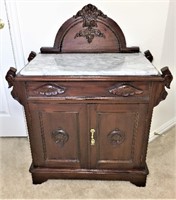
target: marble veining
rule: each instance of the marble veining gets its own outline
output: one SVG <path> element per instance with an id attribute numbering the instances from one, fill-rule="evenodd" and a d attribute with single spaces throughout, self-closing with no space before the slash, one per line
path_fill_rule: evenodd
<path id="1" fill-rule="evenodd" d="M 20 71 L 20 75 L 38 76 L 49 75 L 104 75 L 108 76 L 123 75 L 145 75 L 143 76 L 152 75 L 158 75 L 159 73 L 157 69 L 148 61 L 142 53 L 83 53 L 64 53 L 62 54 L 39 54 L 28 64 Z"/>

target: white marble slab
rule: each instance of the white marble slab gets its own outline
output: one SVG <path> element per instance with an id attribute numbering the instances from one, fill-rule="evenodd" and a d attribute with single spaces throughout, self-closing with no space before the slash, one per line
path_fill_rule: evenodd
<path id="1" fill-rule="evenodd" d="M 145 57 L 142 53 L 83 53 L 79 54 L 73 53 L 67 53 L 63 54 L 39 54 L 27 65 L 20 71 L 20 75 L 38 76 L 53 75 L 105 75 L 109 76 L 124 75 L 141 75 L 145 76 L 152 75 L 158 75 L 158 71 Z"/>

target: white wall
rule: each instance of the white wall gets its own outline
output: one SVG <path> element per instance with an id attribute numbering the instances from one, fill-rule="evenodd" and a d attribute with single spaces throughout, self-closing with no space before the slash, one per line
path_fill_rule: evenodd
<path id="1" fill-rule="evenodd" d="M 174 1 L 164 0 L 146 0 L 136 1 L 132 0 L 116 1 L 105 1 L 101 0 L 93 1 L 81 0 L 73 1 L 69 0 L 61 1 L 62 0 L 54 1 L 41 0 L 33 1 L 23 1 L 17 0 L 16 2 L 19 20 L 24 56 L 27 58 L 31 50 L 38 52 L 41 46 L 52 46 L 58 29 L 64 21 L 71 17 L 86 4 L 91 3 L 96 6 L 111 18 L 115 20 L 121 27 L 126 37 L 127 42 L 127 46 L 139 46 L 142 52 L 149 49 L 152 53 L 154 57 L 154 64 L 159 70 L 163 67 L 167 65 L 174 76 L 176 73 L 174 66 L 174 56 L 176 52 L 174 54 L 174 15 L 176 12 L 175 8 L 176 4 Z M 171 90 L 168 91 L 169 95 L 165 101 L 160 103 L 154 110 L 153 120 L 151 130 L 152 134 L 155 131 L 162 132 L 174 124 L 176 120 L 176 111 L 174 110 L 175 102 L 175 91 L 174 86 L 176 84 L 175 79 L 171 86 Z"/>

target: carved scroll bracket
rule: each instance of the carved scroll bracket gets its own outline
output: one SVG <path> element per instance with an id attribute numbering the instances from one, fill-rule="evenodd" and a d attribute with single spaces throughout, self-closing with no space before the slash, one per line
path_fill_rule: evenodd
<path id="1" fill-rule="evenodd" d="M 109 89 L 109 93 L 110 93 L 114 95 L 121 96 L 125 97 L 138 95 L 143 93 L 143 90 L 137 88 L 131 85 L 126 83 L 121 83 L 123 84 L 118 84 Z"/>
<path id="2" fill-rule="evenodd" d="M 17 69 L 13 67 L 10 67 L 9 71 L 7 72 L 6 77 L 5 77 L 8 83 L 9 87 L 9 88 L 13 87 L 11 94 L 14 99 L 15 99 L 20 103 L 21 103 L 18 97 L 17 92 L 15 89 L 14 84 L 15 86 L 15 81 L 16 73 Z"/>
<path id="3" fill-rule="evenodd" d="M 173 79 L 173 77 L 168 67 L 165 67 L 161 69 L 162 75 L 162 76 L 164 79 L 165 86 L 169 89 L 170 89 L 170 85 Z"/>
<path id="4" fill-rule="evenodd" d="M 16 75 L 16 73 L 17 69 L 13 67 L 10 67 L 9 71 L 7 72 L 6 77 L 5 77 L 8 83 L 10 89 L 14 84 L 14 82 Z"/>
<path id="5" fill-rule="evenodd" d="M 165 67 L 161 69 L 162 75 L 161 75 L 164 80 L 163 81 L 163 85 L 161 86 L 162 88 L 160 89 L 161 91 L 158 98 L 156 99 L 155 106 L 156 106 L 163 100 L 165 100 L 168 94 L 166 90 L 165 91 L 165 87 L 169 89 L 170 89 L 170 85 L 173 79 L 173 77 L 168 67 Z"/>

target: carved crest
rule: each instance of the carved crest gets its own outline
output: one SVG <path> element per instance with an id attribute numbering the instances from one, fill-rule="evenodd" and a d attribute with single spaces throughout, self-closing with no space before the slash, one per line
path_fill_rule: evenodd
<path id="1" fill-rule="evenodd" d="M 52 132 L 52 136 L 55 142 L 61 147 L 63 147 L 66 142 L 68 141 L 69 137 L 69 135 L 65 132 L 67 131 L 65 131 L 60 128 Z"/>
<path id="2" fill-rule="evenodd" d="M 114 146 L 116 146 L 122 143 L 123 143 L 123 142 L 125 139 L 125 133 L 122 131 L 118 129 L 116 129 L 114 130 L 107 135 L 108 140 L 110 143 L 111 144 Z"/>
<path id="3" fill-rule="evenodd" d="M 59 94 L 63 94 L 65 92 L 65 88 L 57 85 L 55 84 L 46 84 L 39 87 L 40 88 L 35 89 L 35 93 L 36 93 L 43 96 L 55 96 Z"/>
<path id="4" fill-rule="evenodd" d="M 129 84 L 120 84 L 113 87 L 114 88 L 109 89 L 109 92 L 115 95 L 120 96 L 126 97 L 131 96 L 138 95 L 143 93 L 143 90 L 137 88 Z"/>
<path id="5" fill-rule="evenodd" d="M 81 9 L 83 10 L 78 11 L 78 13 L 74 16 L 75 18 L 80 17 L 82 17 L 83 21 L 83 25 L 82 25 L 84 29 L 81 30 L 77 33 L 76 34 L 74 38 L 81 37 L 85 37 L 87 39 L 88 43 L 91 43 L 95 36 L 96 37 L 101 37 L 105 38 L 105 34 L 98 29 L 94 27 L 98 27 L 97 22 L 97 18 L 100 16 L 104 18 L 108 17 L 107 16 L 103 14 L 103 12 L 99 10 L 94 6 L 92 4 L 88 4 Z"/>

